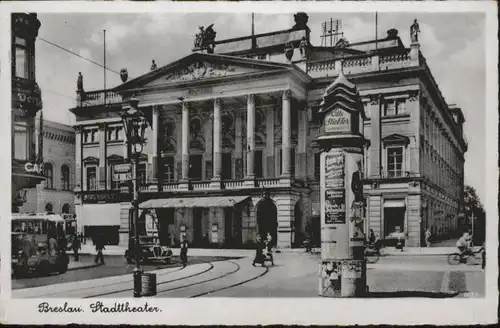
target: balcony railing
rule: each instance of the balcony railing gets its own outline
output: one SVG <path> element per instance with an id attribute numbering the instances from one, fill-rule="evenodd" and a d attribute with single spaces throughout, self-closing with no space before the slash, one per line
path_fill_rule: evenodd
<path id="1" fill-rule="evenodd" d="M 225 189 L 239 189 L 243 187 L 244 181 L 245 180 L 226 180 L 222 182 Z"/>
<path id="2" fill-rule="evenodd" d="M 120 103 L 122 100 L 121 96 L 116 92 L 112 90 L 98 90 L 86 92 L 82 95 L 80 95 L 77 101 L 77 107 L 83 107 L 110 104 L 116 103 Z"/>
<path id="3" fill-rule="evenodd" d="M 279 179 L 277 178 L 259 178 L 257 179 L 256 180 L 256 186 L 260 188 L 265 187 L 277 187 L 279 184 Z"/>

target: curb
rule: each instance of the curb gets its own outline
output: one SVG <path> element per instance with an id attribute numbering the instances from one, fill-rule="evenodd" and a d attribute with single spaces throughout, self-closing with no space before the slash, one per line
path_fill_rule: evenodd
<path id="1" fill-rule="evenodd" d="M 101 265 L 99 264 L 88 264 L 90 265 L 85 265 L 77 267 L 72 268 L 68 268 L 67 271 L 72 271 L 82 269 L 86 269 L 96 267 Z"/>

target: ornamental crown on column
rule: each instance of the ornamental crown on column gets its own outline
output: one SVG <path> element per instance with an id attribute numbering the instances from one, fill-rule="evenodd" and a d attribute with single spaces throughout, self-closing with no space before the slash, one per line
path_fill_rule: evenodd
<path id="1" fill-rule="evenodd" d="M 292 95 L 292 94 L 291 90 L 284 90 L 283 93 L 283 98 L 289 100 Z"/>

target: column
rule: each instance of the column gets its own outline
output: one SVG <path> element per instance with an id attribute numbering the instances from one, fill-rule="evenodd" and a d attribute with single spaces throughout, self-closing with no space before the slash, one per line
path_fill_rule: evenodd
<path id="1" fill-rule="evenodd" d="M 381 117 L 380 108 L 379 108 L 381 99 L 380 95 L 374 95 L 371 100 L 369 109 L 371 112 L 371 127 L 370 131 L 371 151 L 370 162 L 367 164 L 371 166 L 370 171 L 370 177 L 375 178 L 380 177 L 381 168 L 381 164 L 382 160 L 380 155 L 381 151 Z"/>
<path id="2" fill-rule="evenodd" d="M 247 150 L 246 148 L 247 154 L 247 169 L 246 176 L 245 180 L 252 180 L 252 185 L 255 177 L 254 168 L 254 162 L 255 140 L 255 95 L 248 95 L 247 100 Z"/>
<path id="3" fill-rule="evenodd" d="M 158 132 L 159 126 L 159 106 L 153 106 L 152 111 L 152 124 L 151 149 L 150 164 L 152 167 L 151 174 L 152 172 L 152 178 L 158 179 L 158 136 L 159 130 Z"/>
<path id="4" fill-rule="evenodd" d="M 106 168 L 106 125 L 107 124 L 103 123 L 99 125 L 98 139 L 99 137 L 99 161 L 98 184 L 98 189 L 106 189 L 106 181 L 107 179 Z"/>
<path id="5" fill-rule="evenodd" d="M 213 176 L 212 181 L 216 182 L 214 186 L 220 187 L 220 184 L 216 185 L 221 179 L 221 155 L 222 157 L 221 150 L 222 146 L 221 137 L 221 125 L 220 98 L 214 99 L 213 120 L 213 147 L 214 153 L 213 151 L 214 156 L 213 161 Z"/>
<path id="6" fill-rule="evenodd" d="M 290 104 L 291 90 L 284 90 L 282 97 L 282 170 L 281 177 L 287 179 L 291 179 L 291 169 L 290 165 L 291 155 L 291 121 Z"/>
<path id="7" fill-rule="evenodd" d="M 244 112 L 239 110 L 235 112 L 235 176 L 237 180 L 244 179 L 245 173 L 243 170 L 243 155 L 242 142 L 243 138 L 242 129 L 242 115 L 244 115 Z"/>
<path id="8" fill-rule="evenodd" d="M 182 105 L 182 181 L 188 181 L 189 165 L 189 126 L 189 105 L 183 102 Z"/>
<path id="9" fill-rule="evenodd" d="M 308 141 L 308 135 L 307 130 L 308 122 L 306 107 L 305 109 L 306 104 L 303 103 L 299 111 L 299 127 L 297 157 L 298 155 L 298 168 L 296 176 L 304 181 L 307 181 L 307 149 L 306 145 Z"/>
<path id="10" fill-rule="evenodd" d="M 275 150 L 274 143 L 274 119 L 275 111 L 274 113 L 275 108 L 270 108 L 266 110 L 266 166 L 265 177 L 270 178 L 275 177 L 275 165 L 274 148 Z"/>
<path id="11" fill-rule="evenodd" d="M 77 126 L 73 129 L 75 129 L 75 177 L 74 175 L 75 183 L 75 189 L 78 191 L 82 190 L 81 171 L 82 170 L 81 163 L 82 158 L 81 157 L 81 132 L 82 130 L 80 126 Z"/>

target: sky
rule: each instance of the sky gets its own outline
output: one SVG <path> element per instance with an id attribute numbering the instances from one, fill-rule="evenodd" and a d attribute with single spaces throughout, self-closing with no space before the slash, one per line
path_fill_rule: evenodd
<path id="1" fill-rule="evenodd" d="M 74 107 L 76 100 L 76 83 L 78 72 L 82 72 L 85 91 L 103 89 L 104 72 L 102 68 L 40 40 L 50 41 L 101 64 L 104 56 L 103 30 L 106 29 L 106 66 L 118 73 L 123 67 L 129 71 L 129 80 L 149 71 L 153 58 L 160 67 L 190 54 L 198 27 L 213 24 L 219 40 L 251 34 L 251 14 L 210 13 L 174 14 L 163 13 L 119 14 L 83 14 L 69 13 L 51 14 L 43 13 L 38 16 L 41 23 L 36 49 L 37 81 L 42 91 L 44 118 L 66 124 L 74 124 L 74 117 L 67 109 Z M 466 121 L 464 128 L 469 145 L 469 149 L 465 156 L 465 183 L 474 186 L 483 202 L 486 194 L 485 170 L 481 168 L 485 159 L 485 51 L 485 18 L 483 13 L 378 13 L 378 37 L 385 37 L 387 29 L 396 28 L 404 44 L 409 47 L 409 29 L 415 17 L 419 20 L 421 50 L 448 104 L 456 104 L 462 108 Z M 320 46 L 320 24 L 331 18 L 342 20 L 344 36 L 350 43 L 375 38 L 375 13 L 309 13 L 309 23 L 312 45 Z M 290 28 L 294 25 L 293 14 L 255 14 L 255 33 L 261 33 Z M 122 82 L 118 74 L 107 71 L 106 76 L 108 89 Z"/>

